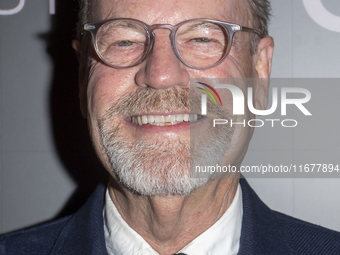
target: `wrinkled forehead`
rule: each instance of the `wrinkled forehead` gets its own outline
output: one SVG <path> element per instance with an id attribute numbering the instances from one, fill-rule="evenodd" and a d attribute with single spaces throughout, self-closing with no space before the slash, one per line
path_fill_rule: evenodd
<path id="1" fill-rule="evenodd" d="M 150 25 L 159 23 L 175 25 L 185 20 L 197 18 L 210 18 L 245 25 L 249 23 L 248 6 L 248 0 L 96 0 L 97 4 L 93 5 L 93 10 L 96 21 L 106 20 L 116 18 L 132 18 L 140 20 Z"/>

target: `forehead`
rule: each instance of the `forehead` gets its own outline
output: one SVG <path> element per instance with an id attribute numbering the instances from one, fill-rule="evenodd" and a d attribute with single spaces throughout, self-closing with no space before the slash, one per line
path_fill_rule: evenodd
<path id="1" fill-rule="evenodd" d="M 246 0 L 97 0 L 94 11 L 98 21 L 116 18 L 132 18 L 140 20 L 150 25 L 158 23 L 165 23 L 175 25 L 185 20 L 196 18 L 208 18 L 221 20 L 229 22 L 241 23 L 245 16 L 246 10 Z"/>

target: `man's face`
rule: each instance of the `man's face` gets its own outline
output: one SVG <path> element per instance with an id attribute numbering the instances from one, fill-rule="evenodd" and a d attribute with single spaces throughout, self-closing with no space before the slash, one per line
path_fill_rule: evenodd
<path id="1" fill-rule="evenodd" d="M 165 29 L 154 30 L 156 37 L 152 52 L 144 62 L 134 67 L 122 69 L 115 69 L 104 64 L 93 53 L 88 72 L 81 89 L 87 89 L 86 98 L 81 98 L 83 106 L 87 103 L 87 115 L 94 144 L 99 157 L 114 178 L 136 191 L 146 195 L 187 194 L 206 183 L 208 179 L 190 179 L 190 164 L 213 161 L 226 165 L 239 165 L 244 157 L 253 130 L 245 128 L 241 125 L 232 129 L 225 127 L 212 129 L 212 118 L 204 118 L 194 121 L 171 125 L 158 126 L 133 122 L 139 118 L 161 118 L 168 115 L 168 123 L 171 118 L 188 118 L 188 114 L 197 114 L 190 117 L 194 119 L 200 112 L 200 101 L 192 95 L 190 100 L 190 78 L 231 78 L 254 77 L 256 72 L 250 52 L 249 33 L 238 32 L 228 57 L 218 66 L 203 71 L 187 67 L 177 59 L 172 50 L 169 38 L 169 31 Z M 96 21 L 118 18 L 131 18 L 140 20 L 149 25 L 156 24 L 168 24 L 175 25 L 185 20 L 197 18 L 209 18 L 247 26 L 252 26 L 246 11 L 247 5 L 245 1 L 227 0 L 216 1 L 206 0 L 155 0 L 99 0 L 95 11 Z M 233 118 L 236 122 L 239 117 L 230 115 L 232 111 L 231 94 L 226 90 L 219 93 L 225 102 L 224 107 L 215 113 L 214 118 Z M 196 137 L 190 141 L 190 131 L 206 134 L 203 138 Z M 246 94 L 246 85 L 240 85 L 241 90 Z M 251 115 L 247 112 L 243 119 L 250 119 Z M 197 148 L 198 154 L 193 153 L 193 147 Z M 204 137 L 210 137 L 208 144 Z"/>

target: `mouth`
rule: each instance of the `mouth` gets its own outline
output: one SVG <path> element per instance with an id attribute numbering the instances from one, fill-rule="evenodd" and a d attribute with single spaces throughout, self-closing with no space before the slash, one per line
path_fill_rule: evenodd
<path id="1" fill-rule="evenodd" d="M 149 124 L 155 126 L 171 126 L 179 124 L 185 122 L 194 122 L 204 117 L 202 115 L 194 114 L 175 114 L 173 115 L 150 115 L 132 116 L 130 120 L 134 124 L 142 126 L 145 125 Z"/>

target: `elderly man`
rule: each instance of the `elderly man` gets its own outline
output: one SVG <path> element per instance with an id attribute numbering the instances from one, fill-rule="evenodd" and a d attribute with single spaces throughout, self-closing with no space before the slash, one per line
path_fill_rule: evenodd
<path id="1" fill-rule="evenodd" d="M 166 0 L 124 0 L 83 0 L 80 15 L 79 41 L 72 43 L 80 59 L 80 101 L 82 114 L 88 119 L 92 140 L 99 158 L 110 174 L 108 187 L 99 186 L 85 205 L 75 214 L 57 221 L 2 237 L 0 244 L 0 254 L 102 254 L 117 255 L 186 254 L 193 255 L 214 254 L 340 254 L 340 237 L 338 233 L 315 226 L 272 211 L 262 203 L 244 179 L 239 180 L 237 174 L 230 174 L 221 178 L 190 178 L 190 165 L 199 162 L 206 164 L 210 160 L 239 168 L 253 133 L 253 128 L 239 125 L 234 128 L 221 127 L 211 130 L 212 118 L 200 115 L 199 93 L 190 91 L 190 78 L 207 78 L 269 78 L 274 45 L 272 38 L 267 36 L 267 25 L 269 13 L 269 4 L 267 0 Z M 254 107 L 259 110 L 267 108 L 268 84 L 266 79 L 253 85 Z M 211 114 L 220 118 L 228 118 L 237 121 L 239 117 L 232 116 L 231 100 L 227 100 L 225 104 Z M 212 139 L 208 146 L 203 138 L 190 139 L 190 132 L 205 133 Z M 220 93 L 222 98 L 231 99 L 230 91 L 225 90 Z M 245 94 L 248 84 L 242 82 L 238 86 Z M 254 117 L 248 110 L 242 118 L 249 120 Z"/>

